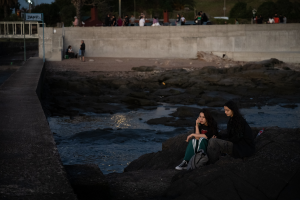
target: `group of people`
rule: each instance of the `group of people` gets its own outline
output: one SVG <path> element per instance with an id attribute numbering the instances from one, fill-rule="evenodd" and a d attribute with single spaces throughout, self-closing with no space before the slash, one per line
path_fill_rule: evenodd
<path id="1" fill-rule="evenodd" d="M 270 16 L 268 20 L 265 22 L 268 24 L 273 24 L 282 23 L 286 24 L 287 23 L 287 19 L 286 16 L 280 15 L 279 18 L 277 14 L 275 14 L 274 17 L 272 17 Z M 256 24 L 262 24 L 264 23 L 263 18 L 261 15 L 259 16 L 257 16 L 253 18 L 253 23 Z"/>
<path id="2" fill-rule="evenodd" d="M 71 45 L 70 44 L 66 50 L 65 55 L 66 55 L 70 58 L 77 58 L 79 56 L 81 61 L 84 62 L 85 62 L 85 56 L 84 58 L 85 52 L 85 45 L 84 40 L 81 40 L 80 48 L 78 54 L 74 52 Z"/>
<path id="3" fill-rule="evenodd" d="M 243 158 L 252 156 L 255 152 L 255 146 L 254 139 L 251 128 L 241 114 L 237 105 L 232 101 L 228 101 L 224 106 L 225 113 L 229 118 L 227 125 L 227 135 L 218 135 L 218 127 L 217 123 L 210 113 L 208 109 L 204 109 L 200 111 L 199 117 L 197 118 L 193 133 L 188 136 L 186 140 L 188 143 L 183 161 L 174 169 L 178 170 L 186 169 L 190 160 L 195 154 L 201 150 L 207 154 L 209 161 L 209 163 L 213 164 L 218 161 L 221 155 L 229 155 L 235 158 Z"/>

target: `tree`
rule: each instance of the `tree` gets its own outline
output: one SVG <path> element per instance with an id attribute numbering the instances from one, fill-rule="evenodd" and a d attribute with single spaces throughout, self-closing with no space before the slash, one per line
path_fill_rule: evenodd
<path id="1" fill-rule="evenodd" d="M 18 0 L 0 0 L 0 6 L 3 7 L 4 14 L 4 18 L 5 18 L 9 15 L 8 14 L 7 12 L 9 8 L 13 8 L 18 4 Z"/>
<path id="2" fill-rule="evenodd" d="M 80 27 L 82 23 L 81 22 L 81 7 L 82 7 L 85 0 L 71 0 L 71 1 L 75 7 L 76 9 L 76 15 L 78 20 L 78 24 Z"/>
<path id="3" fill-rule="evenodd" d="M 50 3 L 52 4 L 40 4 L 38 5 L 33 9 L 32 10 L 33 13 L 43 13 L 44 15 L 44 21 L 46 24 L 51 26 L 56 24 L 56 23 L 60 21 L 59 11 L 60 11 L 58 6 L 54 3 Z"/>
<path id="4" fill-rule="evenodd" d="M 261 15 L 265 18 L 273 16 L 278 12 L 277 6 L 274 2 L 268 1 L 269 2 L 265 2 L 260 5 L 257 10 L 257 14 L 260 15 Z"/>
<path id="5" fill-rule="evenodd" d="M 74 5 L 70 4 L 71 5 L 67 5 L 63 7 L 60 11 L 60 15 L 61 21 L 66 25 L 64 26 L 68 26 L 72 24 L 71 22 L 74 20 L 74 16 L 76 15 L 76 7 L 75 9 Z"/>
<path id="6" fill-rule="evenodd" d="M 251 11 L 252 13 L 251 9 L 247 9 L 247 3 L 243 2 L 237 2 L 230 11 L 229 16 L 229 18 L 243 18 L 241 19 L 251 18 Z"/>

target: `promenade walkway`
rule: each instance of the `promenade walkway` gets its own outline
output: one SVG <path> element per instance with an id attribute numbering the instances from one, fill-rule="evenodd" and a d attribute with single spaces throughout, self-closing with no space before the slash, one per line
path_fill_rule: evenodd
<path id="1" fill-rule="evenodd" d="M 70 185 L 63 167 L 51 132 L 49 127 L 37 94 L 41 87 L 40 79 L 43 68 L 43 61 L 39 58 L 30 58 L 25 64 L 0 86 L 0 199 L 34 199 L 39 200 L 72 199 L 77 199 Z"/>

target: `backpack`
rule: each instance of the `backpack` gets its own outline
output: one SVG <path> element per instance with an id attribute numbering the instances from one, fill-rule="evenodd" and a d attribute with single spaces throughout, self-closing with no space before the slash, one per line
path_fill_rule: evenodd
<path id="1" fill-rule="evenodd" d="M 202 166 L 206 165 L 206 164 L 208 161 L 209 160 L 207 154 L 203 151 L 205 150 L 200 149 L 190 160 L 187 167 L 187 170 L 191 170 L 196 169 Z"/>

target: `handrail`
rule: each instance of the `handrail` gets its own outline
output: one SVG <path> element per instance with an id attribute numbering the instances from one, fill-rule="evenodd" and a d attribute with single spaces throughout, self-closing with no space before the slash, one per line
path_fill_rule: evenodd
<path id="1" fill-rule="evenodd" d="M 1 21 L 0 24 L 0 36 L 3 35 L 11 36 L 15 36 L 17 37 L 24 34 L 25 32 L 25 35 L 34 35 L 32 36 L 38 35 L 38 27 L 44 24 L 43 23 L 36 22 L 32 21 L 34 22 L 29 21 L 25 22 L 25 27 L 24 25 L 24 21 Z M 28 33 L 26 30 L 28 25 Z M 46 24 L 44 23 L 45 28 L 46 26 Z"/>

